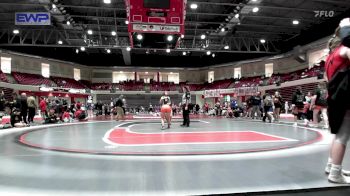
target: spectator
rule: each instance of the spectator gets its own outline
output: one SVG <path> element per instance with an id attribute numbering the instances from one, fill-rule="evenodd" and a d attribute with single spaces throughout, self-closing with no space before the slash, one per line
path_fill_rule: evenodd
<path id="1" fill-rule="evenodd" d="M 116 105 L 117 115 L 116 119 L 117 121 L 119 120 L 123 120 L 125 119 L 125 115 L 123 107 L 124 106 L 123 99 L 123 95 L 120 95 L 116 102 L 115 107 Z"/>
<path id="2" fill-rule="evenodd" d="M 282 105 L 282 97 L 278 91 L 276 91 L 274 96 L 273 98 L 274 104 L 273 102 L 274 106 L 274 113 L 275 121 L 278 122 L 279 122 L 280 116 Z"/>
<path id="3" fill-rule="evenodd" d="M 82 121 L 87 120 L 87 117 L 85 111 L 82 110 L 81 105 L 78 101 L 76 108 L 76 112 L 74 113 L 74 117 L 80 121 Z"/>
<path id="4" fill-rule="evenodd" d="M 47 105 L 46 101 L 44 97 L 39 98 L 41 99 L 39 105 L 41 112 L 41 116 L 44 120 L 47 116 Z"/>
<path id="5" fill-rule="evenodd" d="M 27 120 L 28 108 L 27 98 L 26 93 L 22 93 L 21 95 L 20 102 L 20 108 L 22 121 L 27 124 L 28 124 Z"/>
<path id="6" fill-rule="evenodd" d="M 35 112 L 36 114 L 37 104 L 35 98 L 33 96 L 29 96 L 27 99 L 28 111 L 28 123 L 32 123 L 34 122 Z"/>
<path id="7" fill-rule="evenodd" d="M 222 115 L 221 114 L 221 104 L 219 98 L 218 100 L 215 104 L 215 112 L 216 116 Z"/>
<path id="8" fill-rule="evenodd" d="M 21 112 L 20 109 L 14 107 L 11 113 L 10 122 L 12 127 L 23 127 L 27 126 L 26 124 L 22 122 Z"/>
<path id="9" fill-rule="evenodd" d="M 273 103 L 273 99 L 271 95 L 268 93 L 267 93 L 263 96 L 263 100 L 264 110 L 263 122 L 266 122 L 266 118 L 268 118 L 270 123 L 272 122 L 272 115 L 271 117 L 270 112 L 272 112 Z"/>
<path id="10" fill-rule="evenodd" d="M 3 91 L 1 91 L 0 96 L 0 111 L 2 114 L 5 110 L 5 104 L 6 100 L 5 99 L 5 95 Z"/>
<path id="11" fill-rule="evenodd" d="M 285 109 L 284 107 L 285 111 L 285 114 L 288 114 L 289 110 L 289 104 L 287 100 L 285 103 L 285 107 L 284 105 Z"/>
<path id="12" fill-rule="evenodd" d="M 260 119 L 261 117 L 261 113 L 260 109 L 262 100 L 261 96 L 261 92 L 257 92 L 255 96 L 251 96 L 250 101 L 252 105 L 252 110 L 251 115 L 252 119 L 254 119 L 256 114 L 257 114 L 257 119 Z"/>
<path id="13" fill-rule="evenodd" d="M 304 122 L 309 123 L 307 122 L 312 121 L 313 117 L 313 111 L 312 113 L 311 103 L 313 98 L 313 94 L 310 92 L 309 91 L 305 98 L 304 111 L 307 121 Z"/>
<path id="14" fill-rule="evenodd" d="M 63 122 L 68 123 L 68 122 L 72 122 L 72 120 L 71 116 L 69 112 L 69 109 L 67 109 L 63 114 L 62 116 Z"/>
<path id="15" fill-rule="evenodd" d="M 319 84 L 316 90 L 316 95 L 313 97 L 311 105 L 311 109 L 313 110 L 313 124 L 314 126 L 318 126 L 319 120 L 319 113 L 321 112 L 323 117 L 324 123 L 325 123 L 324 128 L 328 129 L 329 127 L 327 109 L 327 105 L 328 107 L 327 101 L 327 97 L 328 95 L 327 90 L 325 84 Z"/>
<path id="16" fill-rule="evenodd" d="M 195 107 L 195 114 L 199 114 L 200 107 L 199 104 L 196 104 Z"/>
<path id="17" fill-rule="evenodd" d="M 304 94 L 303 95 L 301 87 L 297 87 L 296 91 L 293 95 L 292 100 L 292 104 L 294 119 L 294 125 L 292 126 L 297 126 L 297 122 L 300 115 L 303 115 L 304 111 L 304 104 L 306 100 Z"/>
<path id="18" fill-rule="evenodd" d="M 205 114 L 206 113 L 210 112 L 209 111 L 209 104 L 206 102 L 204 105 Z"/>
<path id="19" fill-rule="evenodd" d="M 53 108 L 52 108 L 50 109 L 49 109 L 47 118 L 45 118 L 45 123 L 51 123 L 49 124 L 53 123 L 57 123 L 59 119 Z"/>

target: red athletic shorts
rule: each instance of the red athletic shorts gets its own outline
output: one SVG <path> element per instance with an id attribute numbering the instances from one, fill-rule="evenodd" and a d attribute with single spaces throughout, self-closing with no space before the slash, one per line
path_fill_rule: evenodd
<path id="1" fill-rule="evenodd" d="M 161 108 L 161 112 L 164 113 L 171 113 L 172 109 L 169 105 L 163 105 Z"/>

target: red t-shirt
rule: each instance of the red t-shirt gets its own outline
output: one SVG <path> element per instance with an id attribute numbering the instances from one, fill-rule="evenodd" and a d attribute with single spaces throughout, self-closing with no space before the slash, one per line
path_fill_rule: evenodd
<path id="1" fill-rule="evenodd" d="M 328 80 L 331 80 L 336 72 L 347 66 L 350 66 L 350 62 L 349 59 L 345 58 L 343 58 L 340 54 L 341 49 L 345 47 L 343 46 L 341 46 L 337 48 L 328 56 L 325 64 L 326 72 Z"/>
<path id="2" fill-rule="evenodd" d="M 46 111 L 47 107 L 46 105 L 46 101 L 45 100 L 41 100 L 39 105 L 40 107 L 41 112 L 42 111 Z"/>
<path id="3" fill-rule="evenodd" d="M 68 112 L 64 112 L 62 117 L 63 119 L 68 118 L 69 119 L 70 118 L 70 114 Z"/>
<path id="4" fill-rule="evenodd" d="M 81 110 L 77 110 L 74 114 L 75 118 L 78 118 L 81 114 L 83 111 Z"/>

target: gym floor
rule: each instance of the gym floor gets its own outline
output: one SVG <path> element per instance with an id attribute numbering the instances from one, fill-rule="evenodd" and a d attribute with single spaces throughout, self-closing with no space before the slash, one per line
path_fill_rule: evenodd
<path id="1" fill-rule="evenodd" d="M 294 127 L 288 122 L 281 124 L 271 124 L 258 121 L 217 118 L 193 119 L 190 128 L 180 128 L 180 119 L 174 119 L 171 129 L 161 130 L 159 120 L 143 118 L 120 122 L 105 120 L 93 121 L 78 123 L 40 126 L 18 129 L 10 129 L 0 132 L 0 159 L 1 163 L 0 178 L 0 194 L 37 195 L 72 195 L 83 194 L 87 195 L 136 194 L 177 194 L 188 195 L 211 194 L 240 193 L 268 193 L 272 191 L 301 191 L 310 189 L 321 190 L 339 186 L 328 182 L 324 170 L 332 137 L 327 130 Z M 350 159 L 347 155 L 343 166 L 349 165 Z M 282 195 L 290 192 L 281 192 Z"/>

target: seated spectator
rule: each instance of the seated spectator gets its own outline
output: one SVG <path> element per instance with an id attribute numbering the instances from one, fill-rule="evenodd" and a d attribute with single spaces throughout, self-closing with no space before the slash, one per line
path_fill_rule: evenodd
<path id="1" fill-rule="evenodd" d="M 226 117 L 229 118 L 233 118 L 233 109 L 232 111 L 231 107 L 228 107 L 226 114 Z"/>
<path id="2" fill-rule="evenodd" d="M 74 112 L 74 116 L 77 120 L 81 121 L 85 121 L 87 120 L 87 116 L 85 111 L 81 109 L 81 105 L 79 104 L 77 104 L 77 109 L 75 113 Z"/>
<path id="3" fill-rule="evenodd" d="M 22 122 L 21 113 L 20 109 L 16 108 L 14 108 L 11 114 L 11 118 L 10 119 L 12 127 L 26 127 L 27 125 L 26 123 Z"/>
<path id="4" fill-rule="evenodd" d="M 72 122 L 73 119 L 72 119 L 68 109 L 63 113 L 62 117 L 63 121 L 63 122 L 68 123 L 68 122 Z"/>
<path id="5" fill-rule="evenodd" d="M 46 124 L 51 123 L 49 124 L 53 123 L 57 123 L 59 120 L 59 118 L 57 114 L 56 114 L 54 109 L 50 109 L 48 115 L 46 119 L 45 117 L 45 122 Z"/>

